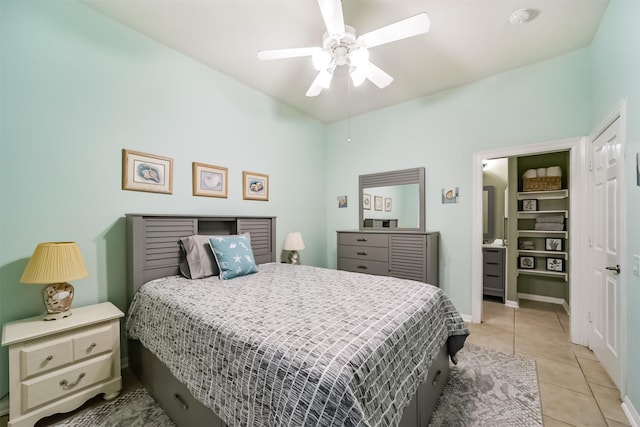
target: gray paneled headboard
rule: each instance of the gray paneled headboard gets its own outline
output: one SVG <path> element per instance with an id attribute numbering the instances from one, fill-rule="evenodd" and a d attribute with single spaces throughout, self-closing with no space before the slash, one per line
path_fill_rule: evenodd
<path id="1" fill-rule="evenodd" d="M 126 214 L 127 232 L 127 303 L 129 304 L 135 294 L 142 284 L 157 278 L 179 274 L 179 264 L 181 257 L 179 242 L 181 238 L 195 234 L 210 235 L 225 235 L 249 232 L 255 259 L 258 264 L 276 261 L 275 249 L 276 217 L 193 216 L 183 215 L 134 214 Z"/>

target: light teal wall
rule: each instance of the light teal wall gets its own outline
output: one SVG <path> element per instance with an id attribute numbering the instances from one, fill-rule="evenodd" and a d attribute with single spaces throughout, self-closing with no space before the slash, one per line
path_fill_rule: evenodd
<path id="1" fill-rule="evenodd" d="M 500 147 L 546 141 L 589 134 L 589 118 L 588 74 L 589 53 L 586 48 L 544 62 L 499 75 L 462 87 L 351 119 L 351 143 L 347 143 L 347 122 L 339 122 L 327 127 L 327 153 L 331 170 L 327 177 L 327 190 L 330 195 L 345 194 L 356 199 L 358 188 L 358 175 L 421 166 L 426 167 L 426 228 L 441 232 L 440 255 L 440 284 L 462 313 L 471 315 L 471 216 L 483 214 L 471 210 L 471 170 L 473 153 Z M 347 209 L 327 209 L 327 253 L 329 265 L 336 266 L 336 230 L 357 229 L 358 207 L 356 203 Z M 460 204 L 441 204 L 441 188 L 460 186 Z"/>
<path id="2" fill-rule="evenodd" d="M 627 332 L 627 353 L 626 357 L 627 385 L 626 394 L 636 411 L 640 411 L 640 368 L 637 363 L 640 359 L 640 312 L 637 307 L 640 300 L 640 278 L 632 274 L 632 254 L 640 254 L 640 190 L 636 183 L 636 153 L 640 152 L 640 71 L 640 2 L 633 0 L 611 0 L 591 48 L 591 79 L 590 86 L 592 90 L 591 109 L 591 123 L 594 128 L 619 104 L 622 97 L 626 97 L 627 106 L 626 137 L 627 148 L 626 153 L 625 178 L 627 183 L 626 200 L 626 232 L 628 245 L 626 258 L 622 260 L 622 277 L 626 284 L 627 293 L 625 301 L 627 305 L 627 318 L 623 319 Z"/>
<path id="3" fill-rule="evenodd" d="M 0 2 L 2 63 L 1 67 L 0 214 L 0 320 L 4 322 L 42 313 L 41 286 L 19 284 L 20 275 L 38 242 L 68 240 L 78 242 L 90 273 L 88 278 L 76 281 L 76 306 L 109 300 L 125 310 L 125 229 L 122 215 L 130 212 L 276 215 L 278 258 L 287 232 L 295 229 L 302 232 L 307 248 L 301 253 L 304 263 L 325 266 L 325 174 L 324 125 L 303 115 L 195 61 L 133 31 L 76 2 L 4 1 Z M 173 196 L 121 190 L 121 150 L 126 148 L 174 158 Z M 192 197 L 191 162 L 195 161 L 229 167 L 229 199 Z M 270 202 L 242 201 L 241 178 L 243 169 L 270 175 Z M 8 385 L 7 348 L 1 348 L 0 353 L 0 397 L 6 393 Z"/>

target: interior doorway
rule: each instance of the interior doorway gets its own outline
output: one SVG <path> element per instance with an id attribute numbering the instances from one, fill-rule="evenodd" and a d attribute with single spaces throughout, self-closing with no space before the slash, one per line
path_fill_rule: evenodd
<path id="1" fill-rule="evenodd" d="M 515 147 L 507 147 L 490 151 L 475 153 L 473 165 L 473 212 L 482 212 L 483 206 L 483 164 L 492 159 L 532 156 L 563 151 L 568 152 L 568 163 L 571 173 L 566 184 L 573 189 L 572 196 L 569 200 L 569 211 L 579 212 L 584 201 L 585 187 L 584 178 L 585 172 L 584 155 L 586 138 L 573 138 Z M 476 215 L 472 220 L 472 320 L 475 324 L 481 322 L 482 316 L 483 286 L 483 260 L 482 245 L 484 240 L 482 216 Z M 585 345 L 587 341 L 587 328 L 582 321 L 587 305 L 583 294 L 575 289 L 576 284 L 583 282 L 583 273 L 580 268 L 580 262 L 575 262 L 568 265 L 567 270 L 570 280 L 568 290 L 568 297 L 572 300 L 571 321 L 571 341 L 577 343 Z M 573 250 L 578 259 L 587 259 L 579 253 L 584 251 L 583 231 L 585 226 L 582 220 L 583 216 L 578 216 L 568 224 L 567 237 L 567 243 Z M 512 260 L 505 261 L 512 264 L 518 260 Z M 513 227 L 509 218 L 509 227 Z"/>

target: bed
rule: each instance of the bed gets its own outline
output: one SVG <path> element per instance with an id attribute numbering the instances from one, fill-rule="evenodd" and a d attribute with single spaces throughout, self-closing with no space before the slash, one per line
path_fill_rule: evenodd
<path id="1" fill-rule="evenodd" d="M 305 266 L 275 263 L 275 218 L 138 215 L 127 215 L 130 305 L 125 324 L 128 341 L 129 365 L 178 426 L 426 426 L 448 376 L 450 359 L 462 346 L 468 332 L 460 316 L 444 293 L 439 288 L 413 281 Z M 223 281 L 216 275 L 190 280 L 180 274 L 181 251 L 178 241 L 192 235 L 238 236 L 248 232 L 258 272 Z"/>

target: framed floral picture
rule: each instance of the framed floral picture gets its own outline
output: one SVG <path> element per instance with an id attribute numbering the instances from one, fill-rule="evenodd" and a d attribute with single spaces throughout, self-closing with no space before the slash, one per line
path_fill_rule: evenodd
<path id="1" fill-rule="evenodd" d="M 193 162 L 193 196 L 199 196 L 223 198 L 228 198 L 228 169 L 223 167 L 195 162 Z"/>
<path id="2" fill-rule="evenodd" d="M 545 238 L 545 250 L 548 251 L 562 251 L 563 249 L 563 239 L 559 238 Z"/>
<path id="3" fill-rule="evenodd" d="M 371 195 L 369 194 L 363 193 L 363 209 L 366 210 L 371 210 Z"/>
<path id="4" fill-rule="evenodd" d="M 548 257 L 550 258 L 546 258 L 546 270 L 551 271 L 559 272 L 563 272 L 564 270 L 564 260 L 561 258 L 554 258 Z"/>
<path id="5" fill-rule="evenodd" d="M 150 192 L 172 194 L 173 168 L 173 160 L 172 158 L 123 149 L 123 166 L 122 189 L 126 190 Z"/>
<path id="6" fill-rule="evenodd" d="M 391 212 L 392 210 L 392 198 L 385 198 L 384 201 L 384 211 L 387 212 Z"/>
<path id="7" fill-rule="evenodd" d="M 535 257 L 531 256 L 520 256 L 519 259 L 519 268 L 524 269 L 534 269 L 535 267 Z"/>
<path id="8" fill-rule="evenodd" d="M 249 200 L 269 201 L 269 176 L 265 174 L 243 171 L 243 199 Z"/>

